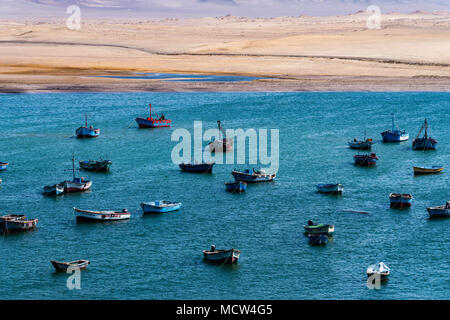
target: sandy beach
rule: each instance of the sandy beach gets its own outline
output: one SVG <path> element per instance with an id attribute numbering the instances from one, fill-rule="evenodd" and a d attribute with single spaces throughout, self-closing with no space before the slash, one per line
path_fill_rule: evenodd
<path id="1" fill-rule="evenodd" d="M 65 21 L 24 21 L 0 20 L 0 92 L 95 91 L 450 91 L 450 13 L 436 13 L 417 12 L 409 14 L 390 13 L 382 16 L 381 29 L 368 29 L 366 23 L 368 15 L 363 12 L 350 15 L 331 17 L 307 17 L 250 18 L 230 16 L 190 19 L 82 21 L 81 30 L 68 30 Z M 240 82 L 174 82 L 151 79 L 121 79 L 100 77 L 115 75 L 131 75 L 136 72 L 258 76 L 266 79 Z"/>

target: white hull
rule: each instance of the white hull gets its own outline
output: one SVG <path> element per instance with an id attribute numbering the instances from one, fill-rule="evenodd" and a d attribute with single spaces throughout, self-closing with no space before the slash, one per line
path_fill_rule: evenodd
<path id="1" fill-rule="evenodd" d="M 130 219 L 131 215 L 129 212 L 102 211 L 95 211 L 83 210 L 75 208 L 74 209 L 74 210 L 77 221 L 113 221 Z"/>

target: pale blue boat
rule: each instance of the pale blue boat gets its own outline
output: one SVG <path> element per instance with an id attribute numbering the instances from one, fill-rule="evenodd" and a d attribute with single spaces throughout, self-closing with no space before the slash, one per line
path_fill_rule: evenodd
<path id="1" fill-rule="evenodd" d="M 9 164 L 10 163 L 4 162 L 0 162 L 0 171 L 3 171 L 7 169 Z"/>
<path id="2" fill-rule="evenodd" d="M 143 210 L 143 214 L 150 213 L 163 213 L 168 212 L 175 211 L 180 209 L 182 205 L 181 202 L 173 202 L 164 200 L 160 200 L 158 201 L 148 202 L 144 202 L 140 204 Z"/>

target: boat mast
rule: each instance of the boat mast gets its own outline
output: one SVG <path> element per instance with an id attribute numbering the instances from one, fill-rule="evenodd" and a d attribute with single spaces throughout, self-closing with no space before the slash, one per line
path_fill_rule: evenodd
<path id="1" fill-rule="evenodd" d="M 428 136 L 428 131 L 427 133 L 428 127 L 427 119 L 425 117 L 425 124 L 424 122 L 425 128 L 425 136 L 423 137 L 427 138 Z"/>
<path id="2" fill-rule="evenodd" d="M 73 180 L 75 180 L 75 176 L 74 161 L 74 154 L 72 158 L 73 170 L 72 169 L 73 173 Z"/>
<path id="3" fill-rule="evenodd" d="M 219 120 L 216 122 L 218 123 L 218 127 L 223 136 L 223 140 L 226 140 L 226 135 L 224 130 L 221 125 L 221 121 Z"/>

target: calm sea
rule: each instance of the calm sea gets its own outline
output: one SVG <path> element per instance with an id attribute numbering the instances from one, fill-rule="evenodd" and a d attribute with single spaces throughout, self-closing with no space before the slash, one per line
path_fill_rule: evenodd
<path id="1" fill-rule="evenodd" d="M 0 238 L 0 299 L 448 299 L 450 295 L 449 232 L 450 220 L 428 220 L 426 206 L 440 205 L 450 200 L 449 171 L 439 175 L 413 177 L 412 165 L 444 165 L 450 171 L 450 93 L 112 93 L 72 94 L 52 94 L 0 95 L 0 161 L 10 162 L 9 170 L 0 173 L 0 214 L 16 213 L 39 219 L 38 230 L 29 233 L 10 235 Z M 280 162 L 277 180 L 273 183 L 251 185 L 243 195 L 225 193 L 224 182 L 232 180 L 230 170 L 246 166 L 233 164 L 215 165 L 213 175 L 194 175 L 181 172 L 171 160 L 171 152 L 176 143 L 171 141 L 171 133 L 178 128 L 193 129 L 193 120 L 202 120 L 204 129 L 215 128 L 219 118 L 227 128 L 279 129 Z M 41 187 L 71 178 L 71 154 L 78 160 L 111 159 L 113 163 L 109 174 L 76 172 L 94 181 L 90 192 L 45 199 Z M 395 112 L 397 124 L 415 137 L 426 116 L 430 126 L 430 134 L 440 142 L 435 152 L 420 152 L 411 150 L 411 140 L 401 144 L 382 144 L 380 132 L 391 127 L 391 112 Z M 129 221 L 100 224 L 76 224 L 73 207 L 102 210 L 127 208 L 133 215 Z M 347 148 L 346 141 L 355 137 L 363 138 L 365 132 L 377 142 L 374 148 L 380 159 L 375 168 L 358 168 L 353 165 L 352 158 L 355 152 Z M 49 260 L 89 259 L 92 263 L 81 274 L 81 290 L 69 290 L 66 286 L 67 274 L 54 272 Z M 335 238 L 324 247 L 311 247 L 302 233 L 303 225 L 310 219 L 335 225 Z M 236 266 L 217 266 L 202 262 L 202 251 L 212 244 L 220 248 L 239 248 L 242 256 Z M 139 131 L 134 121 L 134 117 L 146 115 L 148 102 L 172 120 L 173 128 Z M 365 270 L 369 264 L 384 261 L 392 270 L 390 281 L 379 290 L 367 289 Z M 139 203 L 159 199 L 181 201 L 184 207 L 178 212 L 143 217 Z M 401 211 L 389 209 L 389 192 L 413 193 L 413 208 Z M 74 139 L 75 129 L 84 123 L 85 112 L 90 123 L 101 129 L 101 137 L 91 140 Z M 323 196 L 315 191 L 315 183 L 341 182 L 346 188 L 342 197 Z M 366 215 L 345 210 L 368 211 Z"/>

